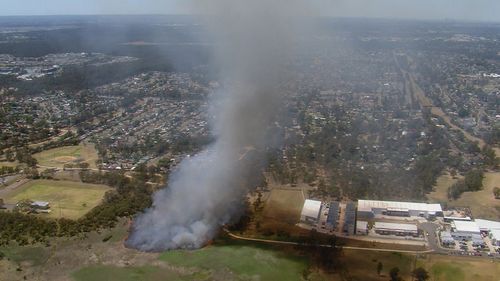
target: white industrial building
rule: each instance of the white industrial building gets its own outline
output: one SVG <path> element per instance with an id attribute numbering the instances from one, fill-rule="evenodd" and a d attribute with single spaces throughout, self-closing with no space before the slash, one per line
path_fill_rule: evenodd
<path id="1" fill-rule="evenodd" d="M 500 230 L 500 222 L 488 220 L 480 219 L 476 219 L 475 221 L 481 232 L 485 233 L 487 234 L 493 230 Z"/>
<path id="2" fill-rule="evenodd" d="M 454 221 L 452 224 L 453 232 L 451 233 L 454 238 L 457 239 L 464 239 L 468 240 L 472 239 L 473 236 L 480 235 L 480 230 L 476 222 L 472 221 Z"/>
<path id="3" fill-rule="evenodd" d="M 500 246 L 500 230 L 498 229 L 494 229 L 490 231 L 489 236 L 493 245 L 498 246 Z"/>
<path id="4" fill-rule="evenodd" d="M 446 231 L 442 231 L 440 234 L 440 239 L 442 244 L 449 245 L 454 245 L 455 241 L 450 232 Z"/>
<path id="5" fill-rule="evenodd" d="M 367 235 L 368 233 L 368 222 L 366 221 L 357 221 L 356 224 L 356 235 Z"/>
<path id="6" fill-rule="evenodd" d="M 305 201 L 302 209 L 300 221 L 307 224 L 315 226 L 318 223 L 322 205 L 321 201 L 319 201 L 307 199 Z"/>
<path id="7" fill-rule="evenodd" d="M 389 223 L 385 222 L 375 222 L 374 227 L 375 232 L 379 234 L 386 235 L 410 236 L 418 236 L 418 230 L 416 225 L 412 224 Z"/>
<path id="8" fill-rule="evenodd" d="M 415 203 L 409 202 L 386 201 L 366 200 L 358 200 L 358 217 L 372 218 L 376 216 L 386 216 L 409 217 L 424 217 L 426 218 L 438 216 L 443 216 L 443 211 L 440 204 Z"/>

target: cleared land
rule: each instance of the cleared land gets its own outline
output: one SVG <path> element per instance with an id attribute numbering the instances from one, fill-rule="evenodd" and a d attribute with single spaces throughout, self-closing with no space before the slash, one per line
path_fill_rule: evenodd
<path id="1" fill-rule="evenodd" d="M 60 147 L 40 152 L 33 155 L 34 158 L 37 159 L 39 165 L 41 166 L 62 168 L 66 164 L 72 164 L 80 162 L 88 163 L 90 168 L 96 169 L 96 165 L 95 163 L 98 158 L 97 152 L 93 144 L 83 143 L 76 146 L 68 146 Z"/>
<path id="2" fill-rule="evenodd" d="M 104 193 L 110 189 L 109 187 L 102 185 L 87 184 L 79 182 L 63 181 L 37 180 L 27 183 L 17 188 L 5 196 L 4 200 L 8 203 L 14 204 L 22 200 L 27 199 L 38 201 L 46 201 L 50 203 L 52 212 L 46 216 L 55 218 L 62 217 L 73 219 L 77 219 L 99 204 L 103 197 Z"/>
<path id="3" fill-rule="evenodd" d="M 447 190 L 449 186 L 453 184 L 456 180 L 452 179 L 449 175 L 444 175 L 439 178 L 434 192 L 430 193 L 428 196 L 429 201 L 436 202 L 446 202 L 450 206 L 465 207 L 463 206 L 469 207 L 476 218 L 491 219 L 496 220 L 500 219 L 500 200 L 494 198 L 493 191 L 494 187 L 500 187 L 500 172 L 487 172 L 483 181 L 483 190 L 475 192 L 464 192 L 458 200 L 448 201 L 447 196 Z"/>

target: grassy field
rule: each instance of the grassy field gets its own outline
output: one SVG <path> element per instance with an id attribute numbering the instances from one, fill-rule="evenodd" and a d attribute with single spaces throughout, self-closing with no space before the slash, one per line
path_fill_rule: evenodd
<path id="1" fill-rule="evenodd" d="M 155 281 L 156 280 L 204 280 L 192 275 L 190 276 L 184 276 L 179 274 L 174 271 L 164 268 L 156 266 L 151 266 L 131 267 L 123 268 L 112 266 L 107 266 L 102 265 L 98 266 L 93 266 L 84 268 L 72 274 L 72 277 L 77 281 L 98 281 L 102 280 L 111 281 L 122 281 L 145 280 Z"/>
<path id="2" fill-rule="evenodd" d="M 83 143 L 76 146 L 66 146 L 52 149 L 40 152 L 33 155 L 34 158 L 37 159 L 39 165 L 43 166 L 56 167 L 62 168 L 66 164 L 74 163 L 80 160 L 84 162 L 88 163 L 90 168 L 97 168 L 95 163 L 98 158 L 97 152 L 93 144 Z"/>
<path id="3" fill-rule="evenodd" d="M 304 201 L 305 200 L 301 190 L 281 189 L 272 189 L 269 199 L 265 203 L 263 213 L 263 217 L 267 220 L 274 220 L 283 222 L 291 224 L 295 224 L 299 222 L 300 216 Z"/>
<path id="4" fill-rule="evenodd" d="M 424 258 L 418 260 L 417 265 L 425 268 L 431 274 L 431 280 L 440 281 L 465 281 L 469 280 L 480 281 L 496 281 L 500 280 L 500 262 L 475 258 L 459 257 L 433 255 L 429 255 Z"/>
<path id="5" fill-rule="evenodd" d="M 448 202 L 447 192 L 448 188 L 456 182 L 457 182 L 459 178 L 455 179 L 448 173 L 441 175 L 437 180 L 437 182 L 435 186 L 434 191 L 428 194 L 427 197 L 430 202 L 434 202 L 438 203 L 443 202 Z"/>
<path id="6" fill-rule="evenodd" d="M 375 252 L 352 250 L 344 250 L 344 254 L 343 261 L 352 280 L 367 281 L 389 280 L 389 271 L 394 267 L 398 267 L 400 270 L 400 275 L 404 279 L 410 277 L 412 269 L 411 267 L 414 257 L 408 255 L 396 253 L 390 253 L 382 252 L 384 253 Z M 380 276 L 378 276 L 376 271 L 378 262 L 382 262 L 383 268 Z"/>
<path id="7" fill-rule="evenodd" d="M 20 163 L 17 161 L 10 162 L 6 161 L 0 161 L 0 167 L 15 167 L 19 165 Z"/>
<path id="8" fill-rule="evenodd" d="M 302 280 L 302 274 L 309 265 L 305 259 L 289 256 L 273 250 L 258 247 L 232 245 L 228 246 L 211 246 L 195 251 L 171 251 L 161 254 L 158 261 L 149 265 L 126 267 L 122 267 L 107 265 L 96 265 L 82 268 L 74 272 L 72 276 L 76 281 L 115 280 L 188 280 L 246 280 L 277 281 L 282 280 L 287 281 Z"/>
<path id="9" fill-rule="evenodd" d="M 86 184 L 78 182 L 64 181 L 36 180 L 27 183 L 16 189 L 11 192 L 4 198 L 5 202 L 14 204 L 21 200 L 26 199 L 37 201 L 46 201 L 50 203 L 52 211 L 48 216 L 53 218 L 62 217 L 73 219 L 77 219 L 99 204 L 101 201 L 105 192 L 111 188 L 103 185 Z"/>
<path id="10" fill-rule="evenodd" d="M 448 201 L 446 196 L 448 187 L 455 182 L 449 175 L 444 175 L 439 178 L 434 192 L 430 193 L 428 196 L 429 201 L 434 202 L 447 202 L 448 206 L 465 206 L 469 207 L 476 218 L 491 219 L 496 220 L 500 219 L 500 200 L 494 198 L 493 190 L 496 186 L 500 187 L 500 172 L 487 172 L 483 181 L 483 190 L 475 192 L 465 192 L 459 199 L 452 201 Z"/>
<path id="11" fill-rule="evenodd" d="M 389 279 L 389 271 L 394 267 L 400 268 L 400 276 L 405 280 L 411 280 L 411 273 L 415 266 L 424 268 L 428 271 L 431 278 L 428 280 L 439 281 L 465 281 L 469 280 L 480 281 L 499 281 L 498 276 L 500 276 L 500 262 L 486 259 L 481 259 L 466 257 L 451 256 L 429 255 L 422 256 L 418 258 L 410 255 L 394 253 L 382 253 L 351 250 L 344 250 L 345 254 L 344 259 L 344 263 L 352 279 L 358 281 L 380 281 Z M 376 270 L 378 262 L 383 263 L 383 269 L 380 276 L 378 276 Z"/>
<path id="12" fill-rule="evenodd" d="M 163 253 L 159 259 L 175 266 L 179 266 L 191 268 L 199 268 L 210 271 L 217 276 L 227 274 L 238 278 L 230 278 L 239 280 L 244 279 L 277 281 L 282 280 L 286 281 L 301 280 L 302 273 L 307 267 L 307 260 L 287 255 L 271 250 L 247 246 L 211 246 L 195 251 L 174 251 Z"/>

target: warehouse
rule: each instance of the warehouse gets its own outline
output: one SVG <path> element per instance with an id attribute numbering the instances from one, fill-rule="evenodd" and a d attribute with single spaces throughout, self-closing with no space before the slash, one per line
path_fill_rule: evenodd
<path id="1" fill-rule="evenodd" d="M 339 206 L 340 206 L 339 202 L 335 201 L 334 201 L 330 203 L 327 218 L 327 224 L 329 227 L 329 228 L 333 229 L 337 228 L 339 217 L 339 213 L 340 209 Z"/>
<path id="2" fill-rule="evenodd" d="M 308 224 L 314 226 L 318 223 L 322 205 L 320 201 L 313 200 L 307 199 L 304 203 L 301 215 L 300 222 Z"/>
<path id="3" fill-rule="evenodd" d="M 446 231 L 442 231 L 440 234 L 440 239 L 442 244 L 444 245 L 448 245 L 448 246 L 456 244 L 455 243 L 455 241 L 452 236 L 450 232 Z"/>
<path id="4" fill-rule="evenodd" d="M 498 246 L 500 247 L 500 230 L 496 229 L 495 229 L 491 231 L 490 232 L 489 236 L 493 245 Z"/>
<path id="5" fill-rule="evenodd" d="M 354 235 L 355 230 L 356 212 L 356 207 L 354 203 L 353 202 L 349 202 L 347 203 L 346 204 L 345 210 L 344 221 L 343 232 L 347 234 L 348 235 Z"/>
<path id="6" fill-rule="evenodd" d="M 456 239 L 470 240 L 473 236 L 480 235 L 480 230 L 475 221 L 455 221 L 452 223 L 453 233 L 452 231 L 452 236 Z"/>
<path id="7" fill-rule="evenodd" d="M 418 230 L 416 225 L 412 224 L 386 223 L 388 222 L 375 222 L 374 228 L 376 233 L 384 235 L 388 235 L 409 236 L 414 236 L 414 237 L 418 236 Z"/>
<path id="8" fill-rule="evenodd" d="M 356 224 L 356 235 L 367 235 L 368 233 L 368 222 L 364 221 L 357 221 Z"/>
<path id="9" fill-rule="evenodd" d="M 406 217 L 422 217 L 429 218 L 438 216 L 443 217 L 443 212 L 440 204 L 415 203 L 409 202 L 386 201 L 364 200 L 358 200 L 358 217 L 372 218 L 376 216 L 383 216 Z"/>
<path id="10" fill-rule="evenodd" d="M 481 232 L 487 234 L 492 231 L 495 230 L 500 230 L 500 222 L 488 220 L 478 219 L 475 220 L 475 221 Z"/>

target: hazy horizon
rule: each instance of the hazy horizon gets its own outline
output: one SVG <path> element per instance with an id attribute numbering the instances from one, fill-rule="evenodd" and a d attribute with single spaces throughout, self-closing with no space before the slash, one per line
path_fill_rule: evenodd
<path id="1" fill-rule="evenodd" d="M 476 1 L 462 0 L 333 0 L 314 0 L 322 12 L 320 16 L 339 18 L 365 18 L 388 19 L 433 20 L 444 20 L 486 22 L 500 22 L 500 1 L 492 0 L 480 0 Z M 119 15 L 191 15 L 198 0 L 185 1 L 177 0 L 164 1 L 160 0 L 130 0 L 126 1 L 112 0 L 101 1 L 95 0 L 77 0 L 73 1 L 55 0 L 40 1 L 34 0 L 24 0 L 16 1 L 0 0 L 1 9 L 0 16 L 38 16 Z"/>

